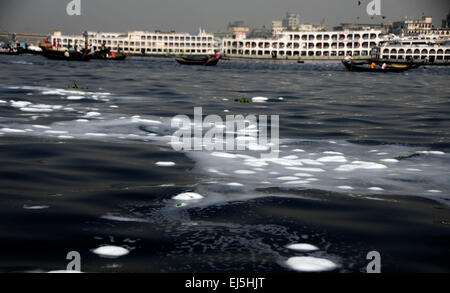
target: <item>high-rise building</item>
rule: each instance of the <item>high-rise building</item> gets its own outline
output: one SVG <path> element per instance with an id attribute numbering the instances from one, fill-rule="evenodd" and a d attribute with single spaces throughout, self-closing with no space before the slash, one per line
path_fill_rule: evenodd
<path id="1" fill-rule="evenodd" d="M 299 28 L 300 24 L 300 18 L 299 14 L 286 12 L 286 16 L 285 20 L 284 18 L 282 23 L 284 27 L 288 28 L 288 30 L 296 30 Z"/>

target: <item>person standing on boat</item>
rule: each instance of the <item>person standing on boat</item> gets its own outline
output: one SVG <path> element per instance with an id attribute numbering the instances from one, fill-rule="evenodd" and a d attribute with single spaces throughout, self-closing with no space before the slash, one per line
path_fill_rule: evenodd
<path id="1" fill-rule="evenodd" d="M 382 69 L 385 70 L 387 66 L 388 65 L 384 62 L 382 65 Z"/>
<path id="2" fill-rule="evenodd" d="M 372 62 L 370 68 L 373 69 L 376 67 L 376 63 L 374 62 Z"/>

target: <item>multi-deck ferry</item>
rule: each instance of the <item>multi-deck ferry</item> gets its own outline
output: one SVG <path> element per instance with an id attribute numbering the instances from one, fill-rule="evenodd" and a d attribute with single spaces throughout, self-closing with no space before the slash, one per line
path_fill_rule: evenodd
<path id="1" fill-rule="evenodd" d="M 166 32 L 154 31 L 156 32 L 135 31 L 124 34 L 118 33 L 101 33 L 89 32 L 89 47 L 94 50 L 98 50 L 103 46 L 112 51 L 121 51 L 127 54 L 165 56 L 169 55 L 184 54 L 198 55 L 199 54 L 214 54 L 217 47 L 217 43 L 214 38 L 214 34 L 206 33 L 203 29 L 196 33 L 186 33 Z M 80 45 L 84 47 L 84 39 L 83 35 L 62 35 L 60 31 L 56 31 L 50 37 L 50 41 L 54 44 L 59 44 L 64 47 L 72 45 Z"/>
<path id="2" fill-rule="evenodd" d="M 370 58 L 370 54 L 371 48 L 378 46 L 383 39 L 384 35 L 381 30 L 365 30 L 361 31 L 323 31 L 305 32 L 287 31 L 279 33 L 271 39 L 233 38 L 227 38 L 223 39 L 223 45 L 222 49 L 225 56 L 237 58 L 281 59 L 325 60 L 340 60 L 349 55 L 356 59 L 363 58 Z"/>
<path id="3" fill-rule="evenodd" d="M 430 35 L 428 36 L 419 36 L 399 38 L 388 38 L 381 41 L 379 47 L 374 49 L 372 53 L 373 57 L 382 60 L 394 62 L 405 62 L 422 63 L 440 65 L 450 65 L 450 40 L 446 39 L 441 39 L 440 35 Z"/>

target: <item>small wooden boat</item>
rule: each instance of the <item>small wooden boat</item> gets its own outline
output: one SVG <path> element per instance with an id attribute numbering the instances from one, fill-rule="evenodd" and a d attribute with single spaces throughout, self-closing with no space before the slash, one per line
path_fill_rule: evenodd
<path id="1" fill-rule="evenodd" d="M 55 49 L 52 47 L 47 45 L 43 46 L 41 46 L 42 51 L 42 55 L 50 59 L 60 60 L 75 61 L 89 61 L 92 57 L 93 55 L 89 50 L 85 49 L 79 51 L 63 49 L 59 48 Z"/>
<path id="2" fill-rule="evenodd" d="M 108 49 L 103 49 L 105 50 L 101 50 L 94 53 L 93 58 L 93 59 L 112 60 L 124 60 L 127 56 L 126 54 L 118 52 L 112 52 Z"/>
<path id="3" fill-rule="evenodd" d="M 383 69 L 381 66 L 377 65 L 377 66 L 373 68 L 371 67 L 371 63 L 365 61 L 361 62 L 350 60 L 343 60 L 342 62 L 345 67 L 350 71 L 359 72 L 385 72 L 383 73 L 391 72 L 398 73 L 406 71 L 411 68 L 407 65 L 398 65 L 392 66 L 394 65 L 387 66 Z"/>
<path id="4" fill-rule="evenodd" d="M 181 64 L 186 65 L 196 65 L 211 66 L 216 66 L 220 59 L 220 54 L 219 57 L 215 56 L 203 55 L 190 55 L 188 56 L 180 56 L 176 57 L 176 61 Z"/>

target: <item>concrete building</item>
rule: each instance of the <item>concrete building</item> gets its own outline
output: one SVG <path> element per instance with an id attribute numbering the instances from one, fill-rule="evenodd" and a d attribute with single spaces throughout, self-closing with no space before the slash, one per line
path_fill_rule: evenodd
<path id="1" fill-rule="evenodd" d="M 284 27 L 285 27 L 289 30 L 296 30 L 299 28 L 300 24 L 300 18 L 299 14 L 286 12 L 286 16 L 285 19 L 283 19 L 282 23 Z"/>

